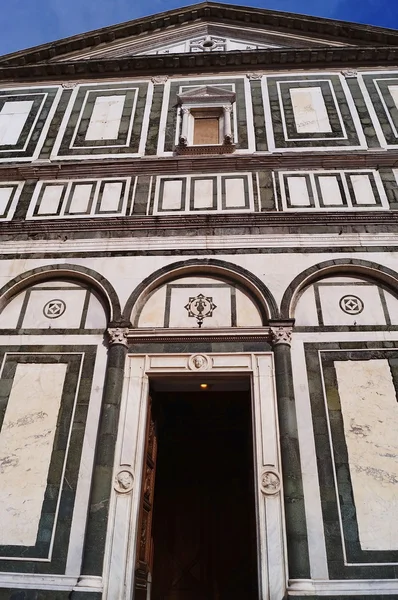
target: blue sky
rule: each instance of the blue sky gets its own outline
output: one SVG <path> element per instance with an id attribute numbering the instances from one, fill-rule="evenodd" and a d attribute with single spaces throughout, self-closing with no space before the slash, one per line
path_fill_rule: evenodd
<path id="1" fill-rule="evenodd" d="M 10 0 L 0 13 L 0 55 L 63 38 L 80 33 L 167 10 L 192 4 L 192 0 Z M 236 0 L 230 0 L 230 4 L 242 5 L 293 12 L 341 20 L 353 21 L 398 29 L 398 0 Z"/>

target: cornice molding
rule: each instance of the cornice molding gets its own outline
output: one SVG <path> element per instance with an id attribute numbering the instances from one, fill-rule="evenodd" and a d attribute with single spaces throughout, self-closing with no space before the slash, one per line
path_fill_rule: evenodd
<path id="1" fill-rule="evenodd" d="M 233 70 L 275 70 L 282 71 L 298 68 L 302 69 L 337 68 L 341 70 L 350 68 L 373 67 L 381 68 L 398 65 L 398 47 L 392 46 L 372 47 L 323 47 L 317 48 L 303 48 L 264 49 L 252 51 L 233 51 L 225 53 L 198 53 L 151 55 L 112 59 L 27 64 L 22 66 L 8 65 L 0 63 L 0 80 L 28 81 L 69 80 L 74 77 L 87 79 L 110 76 L 139 77 L 168 74 L 179 75 L 213 72 L 221 73 Z"/>
<path id="2" fill-rule="evenodd" d="M 398 168 L 398 150 L 388 150 L 380 149 L 355 152 L 323 152 L 307 154 L 301 153 L 246 154 L 220 155 L 214 161 L 214 155 L 160 157 L 150 158 L 89 160 L 55 162 L 11 164 L 0 165 L 0 181 L 25 180 L 100 178 L 111 176 L 161 175 L 189 173 L 251 171 L 269 169 L 276 170 L 353 169 L 360 169 L 385 167 Z"/>

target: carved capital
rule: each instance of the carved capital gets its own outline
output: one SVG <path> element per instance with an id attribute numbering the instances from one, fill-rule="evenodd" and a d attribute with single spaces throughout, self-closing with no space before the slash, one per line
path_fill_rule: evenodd
<path id="1" fill-rule="evenodd" d="M 181 113 L 184 115 L 189 115 L 190 113 L 190 108 L 186 107 L 182 106 L 184 107 L 181 107 Z"/>
<path id="2" fill-rule="evenodd" d="M 78 84 L 75 82 L 64 82 L 60 85 L 62 85 L 62 88 L 67 89 L 74 89 Z"/>
<path id="3" fill-rule="evenodd" d="M 163 84 L 165 84 L 169 78 L 167 75 L 163 75 L 165 76 L 155 76 L 151 78 L 152 83 L 156 85 Z"/>
<path id="4" fill-rule="evenodd" d="M 128 347 L 128 342 L 127 338 L 129 329 L 127 328 L 108 328 L 107 332 L 109 345 L 121 344 Z"/>
<path id="5" fill-rule="evenodd" d="M 357 70 L 351 69 L 346 69 L 348 70 L 344 70 L 341 72 L 342 74 L 346 79 L 351 78 L 357 78 L 358 74 Z"/>
<path id="6" fill-rule="evenodd" d="M 291 345 L 292 335 L 292 326 L 277 326 L 270 328 L 271 332 L 271 343 L 274 345 L 282 344 Z"/>
<path id="7" fill-rule="evenodd" d="M 232 105 L 224 105 L 223 107 L 223 111 L 231 114 L 233 110 L 233 109 Z"/>
<path id="8" fill-rule="evenodd" d="M 254 81 L 261 80 L 262 78 L 262 74 L 257 72 L 249 72 L 251 73 L 247 73 L 246 76 L 250 81 Z"/>

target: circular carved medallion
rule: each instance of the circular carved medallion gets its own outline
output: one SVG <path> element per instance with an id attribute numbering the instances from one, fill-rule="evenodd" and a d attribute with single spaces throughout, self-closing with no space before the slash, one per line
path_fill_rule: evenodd
<path id="1" fill-rule="evenodd" d="M 59 299 L 54 299 L 47 302 L 43 308 L 43 312 L 44 316 L 50 319 L 55 319 L 63 315 L 66 309 L 66 305 L 64 301 Z"/>
<path id="2" fill-rule="evenodd" d="M 114 488 L 117 492 L 122 493 L 129 493 L 133 489 L 134 479 L 132 472 L 125 467 L 116 474 L 114 484 Z"/>
<path id="3" fill-rule="evenodd" d="M 340 299 L 339 304 L 341 310 L 347 314 L 351 315 L 355 315 L 359 314 L 363 311 L 364 307 L 363 301 L 358 297 L 354 295 L 345 295 Z"/>
<path id="4" fill-rule="evenodd" d="M 189 357 L 188 362 L 188 368 L 191 370 L 208 370 L 212 368 L 212 359 L 206 355 L 202 354 L 196 354 Z"/>
<path id="5" fill-rule="evenodd" d="M 268 468 L 262 472 L 261 477 L 260 483 L 262 492 L 267 495 L 274 495 L 279 493 L 281 487 L 280 476 L 276 469 Z"/>

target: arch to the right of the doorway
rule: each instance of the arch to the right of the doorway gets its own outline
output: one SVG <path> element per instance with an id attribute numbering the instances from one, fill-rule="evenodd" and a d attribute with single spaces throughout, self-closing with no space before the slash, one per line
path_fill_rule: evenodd
<path id="1" fill-rule="evenodd" d="M 329 277 L 342 276 L 356 277 L 382 286 L 390 291 L 394 296 L 398 296 L 398 273 L 388 267 L 372 262 L 359 259 L 348 259 L 342 258 L 321 262 L 310 267 L 299 274 L 295 278 L 289 285 L 284 293 L 281 303 L 281 307 L 280 314 L 282 319 L 293 319 L 298 300 L 304 291 L 311 284 Z"/>

